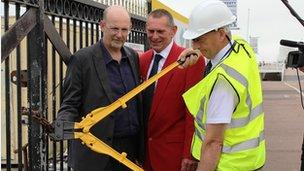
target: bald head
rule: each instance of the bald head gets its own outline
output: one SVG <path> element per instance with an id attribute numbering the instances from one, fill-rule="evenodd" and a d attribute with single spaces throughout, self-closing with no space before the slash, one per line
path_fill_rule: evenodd
<path id="1" fill-rule="evenodd" d="M 125 8 L 121 6 L 114 5 L 107 8 L 105 10 L 103 14 L 103 19 L 100 23 L 101 30 L 103 33 L 103 42 L 105 46 L 108 50 L 118 52 L 120 53 L 120 50 L 127 39 L 127 38 L 132 26 L 131 21 L 130 15 L 129 14 Z"/>
<path id="2" fill-rule="evenodd" d="M 116 17 L 121 18 L 127 19 L 131 22 L 130 14 L 128 12 L 124 7 L 116 5 L 112 5 L 114 6 L 108 6 L 110 7 L 106 8 L 103 14 L 103 20 L 106 21 L 110 18 Z"/>

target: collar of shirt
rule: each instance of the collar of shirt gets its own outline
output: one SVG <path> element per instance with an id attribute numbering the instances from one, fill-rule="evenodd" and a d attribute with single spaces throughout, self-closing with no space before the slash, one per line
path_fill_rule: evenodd
<path id="1" fill-rule="evenodd" d="M 159 53 L 157 53 L 154 49 L 153 52 L 153 57 L 148 70 L 147 76 L 149 76 L 149 74 L 152 68 L 154 62 L 154 58 L 155 54 L 159 54 L 163 57 L 159 62 L 158 67 L 158 71 L 157 69 L 158 73 L 162 68 L 172 48 L 173 44 L 173 40 L 171 40 L 171 41 L 167 47 L 162 51 Z"/>
<path id="2" fill-rule="evenodd" d="M 167 47 L 162 51 L 159 53 L 158 53 L 154 50 L 152 51 L 154 52 L 153 55 L 154 53 L 153 57 L 155 54 L 159 54 L 164 58 L 162 59 L 166 59 L 168 56 L 170 52 L 173 45 L 173 40 L 171 40 L 171 41 Z M 153 61 L 152 62 L 153 64 Z"/>
<path id="3" fill-rule="evenodd" d="M 153 52 L 153 57 L 149 67 L 148 73 L 150 73 L 150 71 L 152 67 L 154 60 L 154 58 L 155 54 L 159 54 L 163 57 L 162 58 L 159 62 L 158 69 L 159 72 L 161 70 L 171 50 L 173 45 L 173 39 L 170 43 L 164 50 L 159 53 L 157 53 L 157 52 L 153 50 L 154 54 Z"/>
<path id="4" fill-rule="evenodd" d="M 114 60 L 111 55 L 108 51 L 104 45 L 104 44 L 101 40 L 101 46 L 104 60 L 106 65 L 113 61 L 114 61 Z M 122 58 L 120 59 L 125 59 L 127 58 L 126 54 L 123 47 L 122 49 L 121 47 Z"/>
<path id="5" fill-rule="evenodd" d="M 229 53 L 226 53 L 231 50 L 231 45 L 232 43 L 233 46 L 234 42 L 232 39 L 231 43 L 231 44 L 229 42 L 224 48 L 219 51 L 213 59 L 211 59 L 212 66 L 211 70 L 221 61 L 228 56 Z"/>

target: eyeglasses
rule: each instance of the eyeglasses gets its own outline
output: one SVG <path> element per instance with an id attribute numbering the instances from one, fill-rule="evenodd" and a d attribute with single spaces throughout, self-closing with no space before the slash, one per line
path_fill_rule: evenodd
<path id="1" fill-rule="evenodd" d="M 125 28 L 111 27 L 107 27 L 106 25 L 107 30 L 108 28 L 112 34 L 118 34 L 120 32 L 124 35 L 126 35 L 130 33 L 130 29 L 129 28 Z"/>

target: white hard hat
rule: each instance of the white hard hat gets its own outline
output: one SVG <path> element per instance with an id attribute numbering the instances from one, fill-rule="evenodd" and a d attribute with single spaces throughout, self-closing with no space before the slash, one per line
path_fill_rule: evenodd
<path id="1" fill-rule="evenodd" d="M 183 37 L 186 39 L 194 39 L 208 32 L 222 27 L 228 25 L 232 23 L 236 20 L 236 18 L 232 13 L 230 10 L 222 1 L 218 0 L 204 0 L 195 7 L 192 11 L 189 20 L 189 29 L 184 32 Z"/>

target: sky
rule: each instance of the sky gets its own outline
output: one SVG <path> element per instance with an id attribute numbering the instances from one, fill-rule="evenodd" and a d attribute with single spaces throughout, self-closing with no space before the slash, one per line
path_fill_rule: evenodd
<path id="1" fill-rule="evenodd" d="M 292 16 L 287 7 L 279 0 L 265 0 L 260 2 L 248 0 L 238 0 L 238 24 L 240 28 L 240 32 L 243 36 L 247 36 L 247 32 L 248 32 L 250 36 L 258 36 L 258 51 L 260 56 L 260 60 L 271 61 L 275 61 L 282 60 L 284 54 L 280 54 L 279 52 L 280 47 L 279 43 L 281 39 L 284 39 L 296 41 L 304 41 L 304 28 L 301 24 L 296 18 Z M 304 19 L 304 0 L 288 0 L 289 3 L 302 19 Z M 249 31 L 246 29 L 249 24 Z M 249 15 L 249 23 L 248 20 L 248 13 Z"/>
<path id="2" fill-rule="evenodd" d="M 304 28 L 296 18 L 292 16 L 286 6 L 279 0 L 237 0 L 237 12 L 238 24 L 239 30 L 233 33 L 241 34 L 244 38 L 248 38 L 250 36 L 254 37 L 258 37 L 258 46 L 259 60 L 264 61 L 273 61 L 284 60 L 287 54 L 280 53 L 280 47 L 279 43 L 281 39 L 286 39 L 296 41 L 304 41 Z M 159 1 L 168 3 L 172 8 L 179 9 L 180 13 L 185 16 L 189 15 L 194 5 L 203 0 L 159 0 Z M 288 0 L 289 3 L 294 9 L 303 20 L 304 18 L 304 0 Z M 1 15 L 3 15 L 3 4 L 1 3 L 0 7 Z"/>
<path id="3" fill-rule="evenodd" d="M 287 53 L 280 53 L 280 49 L 287 49 L 280 47 L 279 43 L 281 39 L 284 39 L 296 41 L 304 41 L 304 28 L 296 18 L 291 15 L 287 7 L 279 0 L 261 0 L 257 1 L 251 0 L 237 0 L 237 16 L 238 20 L 237 24 L 240 29 L 237 31 L 233 31 L 233 33 L 241 34 L 247 41 L 249 36 L 254 37 L 258 37 L 258 60 L 263 61 L 275 62 L 284 60 L 287 56 L 286 57 Z M 196 4 L 203 0 L 158 0 L 166 3 L 170 6 L 174 8 L 181 13 L 185 17 L 189 16 L 191 10 Z M 289 3 L 302 19 L 304 19 L 304 0 L 288 0 Z"/>

